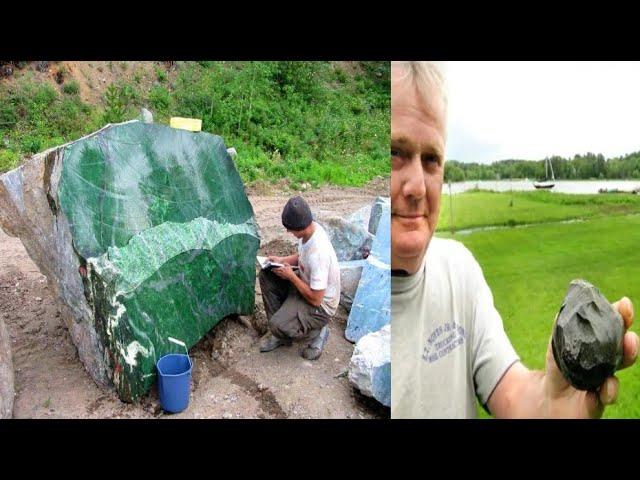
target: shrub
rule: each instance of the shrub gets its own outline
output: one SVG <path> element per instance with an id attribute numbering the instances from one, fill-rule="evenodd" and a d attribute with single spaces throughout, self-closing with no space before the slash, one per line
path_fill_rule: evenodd
<path id="1" fill-rule="evenodd" d="M 157 66 L 154 68 L 156 75 L 157 79 L 160 83 L 164 83 L 167 79 L 167 73 L 161 68 Z"/>
<path id="2" fill-rule="evenodd" d="M 105 106 L 104 119 L 106 123 L 115 123 L 123 121 L 126 108 L 122 101 L 119 90 L 115 85 L 111 84 L 107 88 L 105 92 Z"/>
<path id="3" fill-rule="evenodd" d="M 130 84 L 124 84 L 116 85 L 112 84 L 106 89 L 104 98 L 105 102 L 105 109 L 103 118 L 106 123 L 116 123 L 124 121 L 126 116 L 130 111 L 134 107 L 140 102 L 140 94 Z"/>
<path id="4" fill-rule="evenodd" d="M 163 112 L 167 110 L 171 103 L 171 97 L 169 91 L 165 88 L 161 86 L 157 86 L 152 88 L 149 94 L 149 103 L 155 110 Z"/>
<path id="5" fill-rule="evenodd" d="M 63 92 L 66 94 L 70 95 L 74 95 L 78 94 L 80 89 L 79 86 L 78 82 L 74 80 L 67 82 L 63 85 Z"/>
<path id="6" fill-rule="evenodd" d="M 22 140 L 21 147 L 24 152 L 27 152 L 32 154 L 36 153 L 40 151 L 42 147 L 42 138 L 38 136 L 30 135 L 25 135 Z"/>
<path id="7" fill-rule="evenodd" d="M 13 126 L 18 120 L 16 108 L 13 104 L 6 102 L 0 102 L 0 130 L 9 128 Z"/>

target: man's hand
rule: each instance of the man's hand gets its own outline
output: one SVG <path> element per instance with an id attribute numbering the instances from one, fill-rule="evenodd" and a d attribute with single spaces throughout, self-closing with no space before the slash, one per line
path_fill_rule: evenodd
<path id="1" fill-rule="evenodd" d="M 571 386 L 557 366 L 552 351 L 551 342 L 549 342 L 546 359 L 546 370 L 544 380 L 548 401 L 549 413 L 551 417 L 564 417 L 597 418 L 601 417 L 605 406 L 613 404 L 617 398 L 619 385 L 618 379 L 614 376 L 608 377 L 597 392 L 588 392 L 577 390 Z M 624 320 L 625 333 L 623 339 L 623 360 L 621 369 L 630 366 L 635 362 L 640 344 L 638 336 L 633 332 L 627 332 L 633 321 L 633 305 L 627 297 L 623 298 L 613 304 Z"/>
<path id="2" fill-rule="evenodd" d="M 271 255 L 267 256 L 267 260 L 274 263 L 285 264 L 296 266 L 298 265 L 298 259 L 299 257 L 297 253 L 287 256 L 279 256 Z"/>
<path id="3" fill-rule="evenodd" d="M 278 268 L 274 268 L 272 271 L 279 277 L 283 279 L 291 281 L 293 276 L 294 277 L 298 277 L 297 276 L 291 267 L 288 263 L 285 263 L 283 267 Z"/>

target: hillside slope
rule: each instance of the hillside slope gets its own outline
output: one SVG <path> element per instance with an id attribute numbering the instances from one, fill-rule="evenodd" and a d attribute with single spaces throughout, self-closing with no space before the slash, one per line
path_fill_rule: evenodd
<path id="1" fill-rule="evenodd" d="M 203 119 L 203 130 L 223 136 L 226 144 L 238 150 L 237 165 L 246 183 L 284 179 L 294 188 L 306 183 L 315 186 L 325 183 L 360 186 L 377 176 L 389 176 L 387 157 L 389 130 L 389 62 L 97 62 L 56 62 L 17 62 L 0 65 L 0 172 L 12 169 L 31 154 L 80 137 L 109 123 L 137 118 L 142 106 L 152 111 L 156 122 L 167 123 L 171 116 L 197 117 Z"/>

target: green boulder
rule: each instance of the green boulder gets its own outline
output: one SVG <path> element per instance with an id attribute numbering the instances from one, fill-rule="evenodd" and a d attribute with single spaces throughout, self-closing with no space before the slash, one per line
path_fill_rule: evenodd
<path id="1" fill-rule="evenodd" d="M 180 351 L 180 347 L 169 341 L 169 337 L 181 340 L 190 348 L 224 317 L 231 314 L 250 314 L 254 308 L 255 260 L 260 241 L 254 216 L 242 182 L 221 138 L 204 132 L 193 132 L 134 121 L 110 126 L 64 147 L 57 193 L 59 207 L 66 217 L 79 263 L 85 297 L 93 313 L 97 335 L 103 347 L 105 368 L 121 399 L 134 402 L 150 388 L 156 378 L 155 362 L 163 355 Z"/>

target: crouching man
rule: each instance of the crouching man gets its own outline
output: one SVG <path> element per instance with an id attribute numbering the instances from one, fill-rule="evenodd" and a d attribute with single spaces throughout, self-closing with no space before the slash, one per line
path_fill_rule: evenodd
<path id="1" fill-rule="evenodd" d="M 312 219 L 312 214 L 308 205 L 302 197 L 298 196 L 289 199 L 282 212 L 282 222 L 287 231 L 298 239 L 298 253 L 286 257 L 271 256 L 267 258 L 272 262 L 284 264 L 284 267 L 261 271 L 259 277 L 264 306 L 268 321 L 269 332 L 260 345 L 260 352 L 267 352 L 284 345 L 289 346 L 294 340 L 306 342 L 301 354 L 307 360 L 314 360 L 320 357 L 329 334 L 328 321 L 336 312 L 340 297 L 340 273 L 336 253 L 324 229 Z"/>

